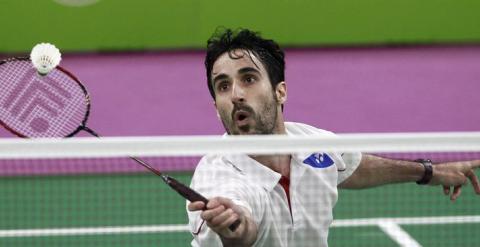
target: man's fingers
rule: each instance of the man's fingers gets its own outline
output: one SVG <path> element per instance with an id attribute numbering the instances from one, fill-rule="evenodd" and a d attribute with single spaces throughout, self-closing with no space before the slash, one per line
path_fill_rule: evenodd
<path id="1" fill-rule="evenodd" d="M 218 202 L 219 203 L 226 206 L 228 208 L 233 208 L 235 205 L 232 200 L 226 198 L 220 197 L 216 198 L 215 198 Z"/>
<path id="2" fill-rule="evenodd" d="M 188 204 L 188 210 L 191 211 L 198 211 L 204 209 L 205 205 L 204 203 L 200 201 L 195 201 L 197 202 L 192 202 Z"/>
<path id="3" fill-rule="evenodd" d="M 477 193 L 475 194 L 480 194 L 480 184 L 478 179 L 474 171 L 475 170 L 469 170 L 465 175 L 469 178 L 471 182 L 475 192 Z"/>
<path id="4" fill-rule="evenodd" d="M 206 206 L 209 209 L 215 208 L 219 206 L 220 205 L 222 204 L 218 201 L 222 198 L 216 197 L 215 198 L 211 198 Z"/>
<path id="5" fill-rule="evenodd" d="M 233 210 L 229 208 L 229 209 L 224 210 L 224 211 L 217 215 L 213 218 L 212 218 L 210 222 L 212 225 L 219 226 L 227 220 L 234 214 Z"/>
<path id="6" fill-rule="evenodd" d="M 226 228 L 233 224 L 239 217 L 238 214 L 234 213 L 230 215 L 228 219 L 227 219 L 222 223 L 219 225 L 219 227 L 224 228 Z"/>
<path id="7" fill-rule="evenodd" d="M 450 198 L 452 202 L 453 201 L 454 201 L 460 196 L 461 192 L 461 185 L 457 186 L 456 187 L 455 185 L 454 190 Z"/>
<path id="8" fill-rule="evenodd" d="M 222 205 L 219 206 L 215 208 L 206 210 L 201 213 L 201 218 L 207 221 L 210 221 L 215 217 L 221 214 L 225 209 L 226 208 Z"/>
<path id="9" fill-rule="evenodd" d="M 209 199 L 205 210 L 203 202 L 202 204 L 195 202 L 188 205 L 188 210 L 203 210 L 200 215 L 200 216 L 212 230 L 223 236 L 226 236 L 233 233 L 228 229 L 228 227 L 241 217 L 242 213 L 241 207 L 237 206 L 233 201 L 227 198 L 219 197 L 215 197 Z"/>
<path id="10" fill-rule="evenodd" d="M 448 196 L 450 193 L 450 187 L 448 186 L 443 186 L 443 190 L 445 195 Z"/>

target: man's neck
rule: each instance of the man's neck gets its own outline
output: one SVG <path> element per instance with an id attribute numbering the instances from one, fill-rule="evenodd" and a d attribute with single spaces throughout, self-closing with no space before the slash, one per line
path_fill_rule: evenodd
<path id="1" fill-rule="evenodd" d="M 285 154 L 287 155 L 255 155 L 249 156 L 253 159 L 265 166 L 278 173 L 288 178 L 290 177 L 290 167 L 291 155 Z"/>
<path id="2" fill-rule="evenodd" d="M 283 176 L 290 178 L 290 167 L 291 155 L 287 154 L 281 155 L 263 155 L 249 156 L 253 159 L 274 171 L 279 173 Z M 280 135 L 287 135 L 286 129 L 283 118 L 283 114 L 279 113 L 277 121 L 277 124 L 273 134 Z"/>

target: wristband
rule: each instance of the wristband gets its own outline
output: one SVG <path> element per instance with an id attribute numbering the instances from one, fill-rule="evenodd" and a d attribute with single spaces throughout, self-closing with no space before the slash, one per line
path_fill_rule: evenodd
<path id="1" fill-rule="evenodd" d="M 422 178 L 416 182 L 417 184 L 421 185 L 425 185 L 429 183 L 433 176 L 433 174 L 432 161 L 428 159 L 418 159 L 414 161 L 417 162 L 423 165 L 424 167 L 424 174 Z"/>

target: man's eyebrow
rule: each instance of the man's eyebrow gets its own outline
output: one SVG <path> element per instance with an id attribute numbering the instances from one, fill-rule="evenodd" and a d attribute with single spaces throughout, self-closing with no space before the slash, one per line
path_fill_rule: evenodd
<path id="1" fill-rule="evenodd" d="M 223 79 L 227 79 L 228 77 L 229 76 L 223 73 L 221 74 L 220 74 L 214 77 L 213 80 L 213 84 L 215 84 L 215 82 L 216 82 Z"/>
<path id="2" fill-rule="evenodd" d="M 251 73 L 261 74 L 260 71 L 255 68 L 251 67 L 245 67 L 238 70 L 238 74 L 242 74 Z M 215 76 L 214 75 L 213 82 L 214 83 L 220 80 L 227 79 L 228 77 L 228 75 L 223 73 L 220 74 Z"/>
<path id="3" fill-rule="evenodd" d="M 241 68 L 238 72 L 240 74 L 251 73 L 251 72 L 255 73 L 260 74 L 260 71 L 254 68 L 250 67 L 243 67 L 245 68 Z"/>

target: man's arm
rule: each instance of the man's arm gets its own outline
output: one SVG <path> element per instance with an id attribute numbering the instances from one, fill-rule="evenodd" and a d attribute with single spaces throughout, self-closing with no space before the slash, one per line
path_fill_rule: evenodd
<path id="1" fill-rule="evenodd" d="M 421 180 L 425 172 L 424 166 L 420 163 L 408 161 L 395 160 L 383 158 L 371 155 L 364 154 L 359 166 L 354 173 L 339 185 L 339 188 L 357 189 L 373 187 L 386 184 L 408 182 L 415 182 Z M 445 195 L 450 195 L 450 186 L 455 187 L 450 197 L 454 201 L 461 193 L 461 186 L 465 184 L 469 179 L 473 186 L 476 193 L 480 195 L 480 184 L 473 170 L 480 167 L 480 160 L 473 160 L 475 161 L 454 162 L 437 164 L 433 165 L 433 176 L 429 183 L 431 185 L 443 185 Z"/>
<path id="2" fill-rule="evenodd" d="M 221 197 L 210 198 L 205 211 L 203 202 L 194 202 L 188 204 L 188 211 L 199 211 L 204 210 L 201 214 L 201 218 L 206 221 L 208 227 L 210 228 L 219 235 L 224 247 L 235 247 L 252 246 L 257 237 L 257 226 L 248 210 L 240 206 L 236 205 L 229 199 Z M 233 233 L 228 227 L 238 219 L 240 219 L 240 224 Z"/>

